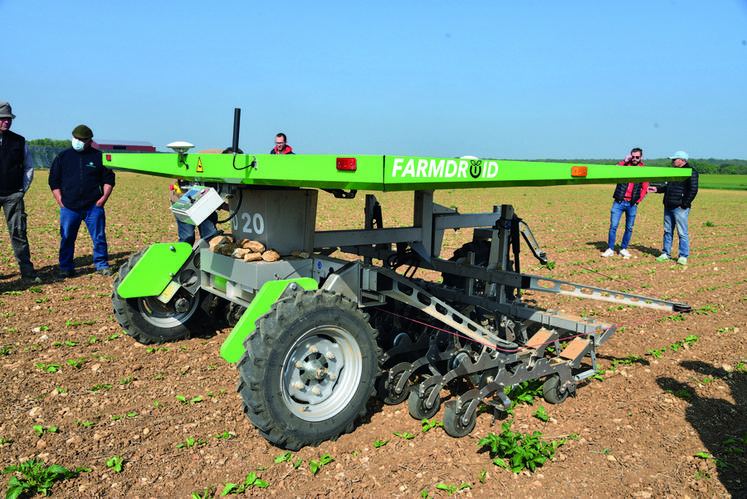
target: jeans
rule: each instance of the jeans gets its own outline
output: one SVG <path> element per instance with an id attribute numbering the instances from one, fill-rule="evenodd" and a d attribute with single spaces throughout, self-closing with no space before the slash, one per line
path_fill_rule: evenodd
<path id="1" fill-rule="evenodd" d="M 633 232 L 633 228 L 637 212 L 637 205 L 625 200 L 621 202 L 615 201 L 612 206 L 611 210 L 610 225 L 608 239 L 608 247 L 614 250 L 617 229 L 623 213 L 625 213 L 626 222 L 625 229 L 621 244 L 621 249 L 627 249 Z"/>
<path id="2" fill-rule="evenodd" d="M 216 235 L 218 231 L 215 223 L 218 221 L 218 214 L 214 212 L 198 226 L 201 239 L 208 240 Z M 192 245 L 194 245 L 196 239 L 195 230 L 195 226 L 181 221 L 175 217 L 176 218 L 179 242 L 186 242 Z"/>
<path id="3" fill-rule="evenodd" d="M 34 274 L 34 268 L 30 258 L 30 249 L 27 234 L 27 216 L 25 212 L 24 194 L 23 191 L 6 195 L 0 195 L 0 206 L 2 206 L 6 220 L 11 243 L 17 263 L 22 275 L 30 274 Z"/>
<path id="4" fill-rule="evenodd" d="M 679 257 L 689 257 L 689 246 L 688 219 L 690 208 L 685 209 L 678 207 L 672 210 L 664 207 L 664 220 L 663 253 L 671 257 L 671 250 L 673 239 L 673 233 L 675 225 L 679 236 Z"/>
<path id="5" fill-rule="evenodd" d="M 95 204 L 88 208 L 76 211 L 61 206 L 60 217 L 60 223 L 61 243 L 59 253 L 59 263 L 62 271 L 74 271 L 75 267 L 74 260 L 75 243 L 80 225 L 84 221 L 93 242 L 93 259 L 96 270 L 109 269 L 109 258 L 105 230 L 105 210 Z"/>

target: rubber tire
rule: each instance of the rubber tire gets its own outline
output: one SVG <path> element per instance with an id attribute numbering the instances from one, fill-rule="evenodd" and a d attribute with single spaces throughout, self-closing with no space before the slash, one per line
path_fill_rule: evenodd
<path id="1" fill-rule="evenodd" d="M 146 247 L 132 256 L 121 266 L 113 284 L 112 302 L 115 316 L 123 329 L 140 343 L 147 344 L 170 342 L 188 338 L 201 332 L 201 320 L 202 310 L 200 306 L 200 294 L 195 298 L 187 312 L 179 314 L 174 311 L 173 315 L 159 302 L 153 297 L 124 299 L 117 292 L 118 286 L 135 265 L 142 257 L 147 249 Z M 163 316 L 159 317 L 149 314 L 147 306 L 148 304 L 162 307 Z"/>
<path id="2" fill-rule="evenodd" d="M 397 405 L 405 401 L 409 396 L 412 385 L 408 382 L 405 386 L 400 394 L 393 393 L 393 389 L 397 384 L 404 373 L 402 372 L 395 376 L 395 379 L 390 383 L 388 379 L 389 378 L 387 374 L 382 375 L 377 382 L 377 393 L 380 400 L 387 405 Z"/>
<path id="3" fill-rule="evenodd" d="M 560 404 L 566 400 L 568 396 L 568 391 L 561 395 L 559 391 L 560 379 L 559 375 L 552 375 L 543 383 L 542 387 L 544 399 L 549 403 L 554 404 Z"/>
<path id="4" fill-rule="evenodd" d="M 244 340 L 245 352 L 240 359 L 237 366 L 241 376 L 237 389 L 243 399 L 244 412 L 265 438 L 278 446 L 294 451 L 308 445 L 315 446 L 326 440 L 334 440 L 342 434 L 352 431 L 356 420 L 366 414 L 366 403 L 375 392 L 375 383 L 380 371 L 378 361 L 380 351 L 377 345 L 377 332 L 369 323 L 368 317 L 351 301 L 339 294 L 319 290 L 301 292 L 275 303 L 269 312 L 258 319 L 256 331 Z M 323 389 L 332 393 L 319 404 L 296 401 L 293 394 L 292 377 L 303 371 L 293 366 L 301 362 L 299 354 L 308 356 L 308 349 L 302 348 L 305 342 L 321 346 L 322 350 L 331 344 L 341 352 L 343 369 L 339 371 L 339 376 Z"/>
<path id="5" fill-rule="evenodd" d="M 476 425 L 477 411 L 473 412 L 472 416 L 468 424 L 464 426 L 461 420 L 461 414 L 457 413 L 455 409 L 455 404 L 447 404 L 445 408 L 443 419 L 443 427 L 447 434 L 455 438 L 460 438 L 466 436 L 474 429 Z"/>
<path id="6" fill-rule="evenodd" d="M 441 406 L 441 398 L 439 393 L 432 407 L 429 409 L 425 407 L 424 402 L 429 396 L 432 391 L 436 387 L 429 387 L 422 398 L 418 396 L 418 390 L 411 390 L 408 399 L 408 407 L 411 417 L 418 420 L 429 419 L 435 416 L 438 412 Z"/>

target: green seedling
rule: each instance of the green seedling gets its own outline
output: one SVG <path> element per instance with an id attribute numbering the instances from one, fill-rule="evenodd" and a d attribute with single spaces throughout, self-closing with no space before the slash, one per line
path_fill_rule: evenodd
<path id="1" fill-rule="evenodd" d="M 212 498 L 212 494 L 213 486 L 212 483 L 208 488 L 204 490 L 202 494 L 198 492 L 192 492 L 190 499 L 208 499 Z"/>
<path id="2" fill-rule="evenodd" d="M 196 441 L 193 437 L 189 437 L 185 439 L 185 443 L 179 444 L 176 447 L 177 449 L 187 447 L 185 448 L 190 448 L 194 446 L 199 446 L 199 445 L 207 443 L 207 441 Z"/>
<path id="3" fill-rule="evenodd" d="M 99 384 L 101 385 L 96 385 L 90 388 L 93 393 L 103 389 L 108 389 L 112 388 L 112 385 L 108 384 Z"/>
<path id="4" fill-rule="evenodd" d="M 66 327 L 69 327 L 81 325 L 94 325 L 96 322 L 96 320 L 88 321 L 79 321 L 67 320 L 66 323 Z"/>
<path id="5" fill-rule="evenodd" d="M 12 346 L 5 346 L 0 349 L 0 355 L 9 355 L 11 350 L 15 347 Z"/>
<path id="6" fill-rule="evenodd" d="M 32 427 L 33 431 L 37 433 L 37 435 L 41 436 L 45 433 L 58 433 L 59 429 L 58 428 L 53 426 L 46 429 L 41 425 L 35 425 L 33 426 Z"/>
<path id="7" fill-rule="evenodd" d="M 533 472 L 537 467 L 541 466 L 549 459 L 553 458 L 557 448 L 565 443 L 565 439 L 558 441 L 544 442 L 540 440 L 542 434 L 536 430 L 531 436 L 510 430 L 513 419 L 502 424 L 502 433 L 498 435 L 490 433 L 479 441 L 478 445 L 482 447 L 490 447 L 491 455 L 497 456 L 492 460 L 494 464 L 518 474 L 526 468 Z"/>
<path id="8" fill-rule="evenodd" d="M 699 457 L 704 459 L 713 461 L 717 468 L 730 468 L 734 470 L 739 470 L 738 466 L 720 460 L 705 452 L 696 453 L 696 457 Z"/>
<path id="9" fill-rule="evenodd" d="M 421 422 L 422 428 L 422 432 L 426 432 L 434 428 L 443 426 L 443 423 L 439 422 L 437 422 L 433 419 L 429 421 L 428 419 L 423 419 Z"/>
<path id="10" fill-rule="evenodd" d="M 293 455 L 290 451 L 286 451 L 274 458 L 274 463 L 278 464 L 280 463 L 287 462 L 291 462 L 294 456 Z"/>
<path id="11" fill-rule="evenodd" d="M 406 431 L 402 432 L 393 432 L 394 435 L 407 440 L 412 439 L 415 437 L 414 435 L 409 433 Z"/>
<path id="12" fill-rule="evenodd" d="M 444 484 L 445 483 L 439 483 L 436 487 L 437 489 L 446 491 L 448 494 L 450 496 L 457 492 L 466 488 L 471 488 L 470 484 L 463 484 L 460 486 Z"/>
<path id="13" fill-rule="evenodd" d="M 106 461 L 106 465 L 110 468 L 114 468 L 113 469 L 116 473 L 120 473 L 122 471 L 122 467 L 124 463 L 124 459 L 119 456 L 115 456 L 110 459 Z"/>
<path id="14" fill-rule="evenodd" d="M 2 472 L 3 474 L 10 473 L 17 473 L 23 476 L 23 481 L 13 474 L 8 483 L 8 489 L 6 493 L 6 499 L 16 499 L 22 495 L 32 496 L 37 494 L 50 495 L 50 489 L 56 481 L 73 478 L 77 477 L 80 472 L 89 472 L 90 468 L 85 468 L 79 467 L 72 471 L 60 465 L 50 465 L 48 468 L 43 461 L 37 461 L 32 459 L 17 465 L 6 467 Z"/>
<path id="15" fill-rule="evenodd" d="M 324 454 L 318 461 L 314 460 L 309 460 L 310 466 L 310 470 L 314 476 L 321 468 L 321 467 L 334 461 L 334 459 L 328 454 Z"/>
<path id="16" fill-rule="evenodd" d="M 67 341 L 65 342 L 55 342 L 54 341 L 53 346 L 70 346 L 72 347 L 77 346 L 77 342 L 71 341 Z M 41 327 L 45 327 L 46 329 L 46 325 Z"/>
<path id="17" fill-rule="evenodd" d="M 56 387 L 55 390 L 58 392 L 56 393 L 63 394 L 68 393 L 69 390 L 68 389 L 64 389 L 60 387 Z"/>
<path id="18" fill-rule="evenodd" d="M 77 421 L 76 422 L 77 424 L 85 428 L 87 428 L 89 427 L 97 424 L 97 422 L 85 421 L 87 422 Z"/>
<path id="19" fill-rule="evenodd" d="M 185 396 L 180 395 L 176 395 L 175 397 L 180 403 L 184 405 L 201 402 L 203 399 L 200 397 L 195 397 L 190 400 L 187 400 Z"/>
<path id="20" fill-rule="evenodd" d="M 78 369 L 82 366 L 86 359 L 84 358 L 80 358 L 76 360 L 67 360 L 66 362 L 72 367 L 76 369 Z"/>
<path id="21" fill-rule="evenodd" d="M 265 481 L 257 477 L 254 472 L 250 472 L 245 479 L 244 483 L 240 484 L 226 483 L 224 489 L 220 495 L 223 496 L 230 494 L 243 494 L 247 489 L 251 489 L 252 487 L 263 488 L 269 487 L 269 484 Z"/>
<path id="22" fill-rule="evenodd" d="M 116 339 L 119 338 L 119 334 L 116 333 L 109 336 L 105 339 L 108 341 L 111 341 Z"/>
<path id="23" fill-rule="evenodd" d="M 5 295 L 20 295 L 23 293 L 20 291 L 6 291 L 1 294 Z"/>
<path id="24" fill-rule="evenodd" d="M 219 439 L 231 439 L 236 438 L 236 434 L 232 432 L 226 431 L 225 430 L 222 434 L 218 434 L 214 436 L 214 438 Z"/>
<path id="25" fill-rule="evenodd" d="M 119 382 L 120 385 L 124 385 L 128 384 L 132 382 L 132 377 L 133 376 L 129 375 L 127 377 Z"/>
<path id="26" fill-rule="evenodd" d="M 35 366 L 45 371 L 50 373 L 54 373 L 58 372 L 62 365 L 55 363 L 50 364 L 36 363 Z"/>
<path id="27" fill-rule="evenodd" d="M 0 438 L 0 446 L 7 444 L 9 444 L 13 442 L 13 440 L 12 439 Z"/>
<path id="28" fill-rule="evenodd" d="M 389 441 L 388 439 L 383 441 L 379 439 L 377 439 L 374 443 L 374 447 L 377 448 L 379 448 L 385 446 Z"/>
<path id="29" fill-rule="evenodd" d="M 647 353 L 657 358 L 661 359 L 663 354 L 668 349 L 665 347 L 659 350 L 648 350 Z"/>
<path id="30" fill-rule="evenodd" d="M 479 477 L 478 479 L 480 483 L 484 483 L 486 478 L 487 470 L 482 470 L 479 475 Z"/>
<path id="31" fill-rule="evenodd" d="M 537 411 L 533 414 L 533 416 L 545 422 L 549 421 L 549 416 L 545 411 L 544 406 L 540 406 Z"/>
<path id="32" fill-rule="evenodd" d="M 30 289 L 28 290 L 33 293 L 42 293 L 42 288 L 36 286 L 28 288 Z"/>
<path id="33" fill-rule="evenodd" d="M 743 437 L 734 439 L 729 439 L 723 442 L 723 446 L 724 445 L 729 447 L 725 450 L 729 454 L 745 454 L 747 447 L 747 433 L 745 433 Z M 736 446 L 732 444 L 740 444 L 741 447 Z"/>
<path id="34" fill-rule="evenodd" d="M 0 314 L 3 318 L 9 318 L 15 315 L 13 312 L 6 312 L 8 313 L 4 313 Z"/>

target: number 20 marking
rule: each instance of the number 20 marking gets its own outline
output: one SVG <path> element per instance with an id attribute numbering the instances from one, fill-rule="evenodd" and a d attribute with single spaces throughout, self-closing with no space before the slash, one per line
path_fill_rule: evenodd
<path id="1" fill-rule="evenodd" d="M 262 234 L 264 231 L 264 220 L 261 214 L 257 213 L 252 216 L 252 215 L 248 213 L 242 213 L 241 218 L 243 222 L 242 231 L 247 234 Z M 236 220 L 233 228 L 238 230 L 238 220 Z"/>

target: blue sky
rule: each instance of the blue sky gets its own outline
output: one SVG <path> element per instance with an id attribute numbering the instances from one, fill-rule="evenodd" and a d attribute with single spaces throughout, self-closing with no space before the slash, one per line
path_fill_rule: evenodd
<path id="1" fill-rule="evenodd" d="M 664 157 L 681 148 L 697 158 L 747 158 L 747 0 L 519 1 L 278 2 L 180 1 L 79 2 L 0 0 L 3 46 L 0 56 L 0 100 L 9 100 L 17 117 L 12 129 L 28 138 L 66 139 L 77 123 L 89 124 L 97 139 L 150 141 L 161 151 L 172 140 L 190 141 L 198 149 L 231 145 L 234 107 L 242 108 L 240 146 L 248 153 L 268 153 L 276 132 L 285 131 L 296 152 L 314 154 L 377 154 L 449 157 L 463 155 L 509 159 L 566 158 L 621 158 L 634 146 L 644 147 L 644 157 Z"/>

